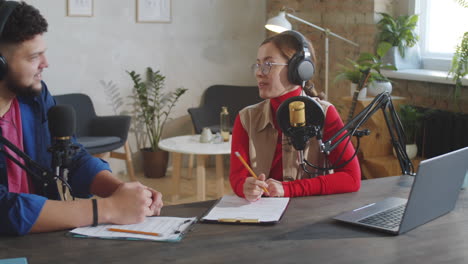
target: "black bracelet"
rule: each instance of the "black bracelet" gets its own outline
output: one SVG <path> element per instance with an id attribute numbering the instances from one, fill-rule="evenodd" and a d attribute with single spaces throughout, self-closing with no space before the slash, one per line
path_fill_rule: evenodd
<path id="1" fill-rule="evenodd" d="M 92 205 L 93 209 L 92 207 L 93 213 L 93 221 L 92 226 L 94 227 L 98 225 L 98 214 L 97 205 L 97 201 L 96 199 L 92 199 Z"/>

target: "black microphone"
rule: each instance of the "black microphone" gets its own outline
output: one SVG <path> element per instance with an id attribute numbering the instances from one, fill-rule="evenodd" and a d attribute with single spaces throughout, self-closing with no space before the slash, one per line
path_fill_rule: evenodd
<path id="1" fill-rule="evenodd" d="M 78 147 L 72 143 L 71 139 L 75 131 L 76 126 L 75 121 L 75 117 L 76 115 L 74 109 L 68 105 L 58 105 L 51 108 L 48 112 L 48 125 L 52 139 L 52 146 L 48 149 L 52 154 L 52 168 L 62 167 L 65 168 L 69 167 L 72 159 Z"/>
<path id="2" fill-rule="evenodd" d="M 277 121 L 282 132 L 286 136 L 290 139 L 291 143 L 295 149 L 302 152 L 305 148 L 310 138 L 315 137 L 319 140 L 321 140 L 321 131 L 323 127 L 325 117 L 324 112 L 319 103 L 310 97 L 302 96 L 297 96 L 285 100 L 279 107 L 277 111 Z"/>

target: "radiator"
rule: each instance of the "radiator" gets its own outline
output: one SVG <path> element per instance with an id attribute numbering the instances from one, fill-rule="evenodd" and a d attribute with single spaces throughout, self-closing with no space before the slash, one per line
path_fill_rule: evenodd
<path id="1" fill-rule="evenodd" d="M 468 146 L 468 114 L 456 113 L 446 111 L 434 110 L 426 110 L 421 133 L 422 135 L 417 142 L 419 151 L 418 154 L 424 158 L 429 158 Z"/>

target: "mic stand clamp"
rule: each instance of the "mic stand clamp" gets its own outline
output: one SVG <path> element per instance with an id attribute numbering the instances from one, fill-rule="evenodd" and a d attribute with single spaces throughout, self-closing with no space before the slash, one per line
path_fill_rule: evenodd
<path id="1" fill-rule="evenodd" d="M 366 136 L 370 135 L 371 131 L 369 129 L 366 129 L 362 130 L 356 130 L 356 131 L 353 135 L 360 138 L 364 136 Z"/>
<path id="2" fill-rule="evenodd" d="M 68 169 L 71 163 L 72 159 L 80 148 L 74 144 L 70 144 L 70 142 L 62 142 L 56 141 L 58 142 L 47 150 L 52 153 L 52 165 L 55 169 L 55 173 L 62 179 L 62 194 L 65 201 L 67 200 L 66 191 L 69 185 L 68 183 L 69 177 L 68 178 L 69 171 Z M 75 198 L 70 190 L 70 192 L 73 201 Z"/>
<path id="3" fill-rule="evenodd" d="M 292 144 L 295 149 L 299 151 L 303 151 L 305 148 L 306 144 L 310 138 L 314 137 L 321 138 L 321 135 L 320 126 L 306 125 L 308 126 L 296 127 L 292 127 L 288 128 L 287 133 L 291 136 L 289 136 Z"/>

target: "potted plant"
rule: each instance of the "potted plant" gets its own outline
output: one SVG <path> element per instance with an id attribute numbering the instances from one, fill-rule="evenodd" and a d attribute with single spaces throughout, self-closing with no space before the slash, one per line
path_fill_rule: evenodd
<path id="1" fill-rule="evenodd" d="M 359 73 L 359 83 L 356 91 L 353 97 L 350 110 L 348 116 L 348 121 L 353 117 L 355 108 L 359 93 L 359 91 L 365 87 L 369 84 L 375 81 L 382 80 L 389 80 L 381 74 L 381 69 L 387 69 L 394 70 L 395 68 L 393 65 L 384 63 L 382 58 L 388 51 L 392 47 L 388 42 L 383 42 L 378 45 L 375 55 L 367 52 L 361 53 L 359 57 L 356 61 L 348 60 L 351 64 L 353 68 L 351 68 L 356 70 L 355 74 Z M 373 95 L 377 95 L 370 91 L 370 85 L 367 90 L 367 92 Z"/>
<path id="2" fill-rule="evenodd" d="M 455 82 L 454 97 L 454 101 L 458 111 L 459 110 L 458 99 L 460 96 L 462 84 L 462 78 L 468 74 L 468 32 L 465 32 L 462 39 L 461 43 L 457 46 L 452 60 L 451 68 L 448 74 L 453 74 L 453 79 Z"/>
<path id="3" fill-rule="evenodd" d="M 418 149 L 417 150 L 416 139 L 420 134 L 422 122 L 423 113 L 422 113 L 415 107 L 411 105 L 400 105 L 399 114 L 399 118 L 402 124 L 405 133 L 406 151 L 410 159 L 416 157 Z"/>
<path id="4" fill-rule="evenodd" d="M 184 88 L 177 88 L 175 91 L 166 93 L 163 92 L 165 78 L 159 71 L 153 71 L 151 67 L 146 68 L 146 77 L 143 81 L 141 76 L 133 71 L 127 71 L 133 82 L 135 109 L 136 122 L 141 124 L 146 136 L 149 141 L 149 147 L 142 146 L 143 162 L 144 173 L 146 177 L 154 178 L 164 176 L 166 172 L 168 159 L 168 152 L 159 149 L 158 144 L 161 138 L 164 127 L 169 117 L 171 111 L 180 97 L 188 90 Z"/>
<path id="5" fill-rule="evenodd" d="M 337 74 L 334 81 L 336 82 L 338 81 L 347 80 L 351 82 L 350 89 L 350 95 L 353 96 L 355 91 L 358 89 L 358 85 L 360 80 L 361 80 L 363 74 L 360 70 L 359 64 L 355 61 L 352 60 L 348 58 L 346 58 L 347 61 L 350 66 L 346 65 L 340 65 L 340 69 Z M 367 97 L 366 96 L 366 88 L 364 87 L 358 91 L 359 93 L 358 97 L 359 99 Z"/>
<path id="6" fill-rule="evenodd" d="M 377 37 L 379 43 L 386 42 L 391 44 L 392 48 L 384 57 L 384 61 L 393 65 L 398 69 L 421 68 L 421 58 L 419 48 L 416 44 L 419 38 L 415 31 L 419 17 L 416 14 L 412 15 L 403 15 L 395 18 L 386 13 L 377 13 L 382 16 L 381 20 L 376 24 L 380 32 Z"/>
<path id="7" fill-rule="evenodd" d="M 383 92 L 387 92 L 391 93 L 392 91 L 392 84 L 390 80 L 386 77 L 380 73 L 376 72 L 371 72 L 369 80 L 368 90 L 368 94 L 372 96 L 375 96 Z"/>

